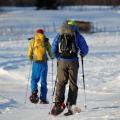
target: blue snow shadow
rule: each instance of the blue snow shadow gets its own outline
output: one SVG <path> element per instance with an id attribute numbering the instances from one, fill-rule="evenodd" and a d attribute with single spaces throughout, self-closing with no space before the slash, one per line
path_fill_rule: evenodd
<path id="1" fill-rule="evenodd" d="M 0 109 L 5 109 L 9 107 L 11 108 L 15 108 L 17 103 L 15 100 L 11 99 L 7 102 L 2 104 L 0 102 Z"/>

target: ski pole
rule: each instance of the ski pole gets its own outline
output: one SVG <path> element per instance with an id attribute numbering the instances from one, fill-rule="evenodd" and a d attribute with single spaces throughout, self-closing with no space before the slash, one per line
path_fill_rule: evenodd
<path id="1" fill-rule="evenodd" d="M 85 104 L 84 103 L 85 109 L 87 108 L 86 99 L 86 98 L 85 85 L 84 72 L 84 66 L 83 61 L 83 57 L 81 56 L 82 69 L 82 73 L 83 81 L 84 92 Z"/>
<path id="2" fill-rule="evenodd" d="M 27 100 L 28 90 L 29 81 L 31 76 L 31 72 L 32 62 L 31 60 L 30 65 L 28 77 L 28 82 L 26 88 L 25 96 L 25 100 L 24 102 L 26 105 Z"/>

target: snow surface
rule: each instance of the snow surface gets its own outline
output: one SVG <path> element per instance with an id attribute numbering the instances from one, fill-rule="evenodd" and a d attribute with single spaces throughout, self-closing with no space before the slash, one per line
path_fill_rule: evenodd
<path id="1" fill-rule="evenodd" d="M 63 113 L 57 117 L 52 116 L 48 114 L 52 105 L 48 105 L 32 104 L 29 102 L 30 88 L 30 84 L 31 64 L 26 56 L 28 43 L 27 38 L 33 36 L 35 30 L 40 27 L 44 24 L 51 24 L 55 23 L 58 28 L 64 20 L 69 19 L 74 19 L 90 21 L 101 26 L 106 26 L 110 29 L 120 25 L 120 9 L 115 9 L 92 7 L 91 8 L 87 7 L 83 9 L 77 8 L 73 9 L 53 10 L 44 10 L 36 11 L 35 8 L 16 8 L 12 9 L 8 8 L 5 8 L 5 12 L 0 12 L 0 76 L 0 120 L 120 120 L 120 62 L 120 32 L 111 32 L 88 34 L 83 34 L 89 46 L 90 50 L 88 55 L 84 59 L 85 80 L 86 84 L 87 108 L 85 111 L 84 104 L 84 93 L 82 80 L 81 65 L 81 60 L 80 65 L 78 77 L 78 83 L 79 89 L 77 102 L 77 106 L 81 108 L 82 112 L 73 116 L 65 117 L 64 118 Z M 52 82 L 52 63 L 50 59 L 48 62 L 49 67 L 48 76 L 48 99 L 51 104 L 52 98 L 52 91 L 54 82 L 56 78 L 56 60 L 54 60 L 54 73 L 53 77 L 54 79 Z M 46 32 L 46 35 L 50 38 L 50 42 L 52 42 L 55 36 L 56 32 Z M 28 92 L 26 104 L 25 103 L 25 95 L 27 88 L 28 84 Z M 66 92 L 66 98 L 67 96 L 67 90 Z"/>

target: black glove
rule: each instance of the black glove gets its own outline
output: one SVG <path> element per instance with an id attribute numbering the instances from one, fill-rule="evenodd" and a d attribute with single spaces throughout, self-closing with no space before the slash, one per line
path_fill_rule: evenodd
<path id="1" fill-rule="evenodd" d="M 82 54 L 80 54 L 81 58 L 83 58 L 85 56 Z"/>

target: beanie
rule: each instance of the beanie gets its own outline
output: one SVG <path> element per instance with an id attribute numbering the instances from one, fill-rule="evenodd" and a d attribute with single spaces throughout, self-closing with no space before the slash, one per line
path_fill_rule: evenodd
<path id="1" fill-rule="evenodd" d="M 37 32 L 35 33 L 39 33 L 44 34 L 44 30 L 43 29 L 39 29 L 35 31 Z"/>
<path id="2" fill-rule="evenodd" d="M 35 35 L 35 39 L 39 39 L 43 40 L 45 38 L 44 34 L 44 30 L 42 29 L 38 29 L 37 31 L 36 29 Z"/>
<path id="3" fill-rule="evenodd" d="M 73 20 L 69 20 L 68 23 L 68 25 L 76 26 L 77 25 L 75 21 Z"/>

